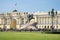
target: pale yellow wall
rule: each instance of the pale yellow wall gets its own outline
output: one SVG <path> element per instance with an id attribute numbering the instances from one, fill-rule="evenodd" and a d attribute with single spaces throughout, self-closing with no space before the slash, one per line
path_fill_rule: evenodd
<path id="1" fill-rule="evenodd" d="M 34 18 L 35 22 L 37 22 L 41 21 L 41 24 L 36 25 L 39 27 L 37 28 L 42 28 L 42 26 L 50 26 L 49 27 L 50 29 L 51 23 L 51 18 L 48 14 L 47 12 L 36 12 L 36 14 L 34 14 L 34 16 L 35 20 Z M 12 12 L 9 14 L 4 14 L 4 15 L 7 19 L 7 15 L 9 18 L 11 15 L 13 19 L 16 19 L 16 22 L 19 22 L 19 25 L 15 24 L 18 25 L 16 27 L 18 28 L 22 26 L 20 25 L 22 22 L 22 17 L 25 19 L 23 20 L 25 25 L 27 20 L 28 22 L 28 18 L 27 15 L 29 15 L 23 12 L 20 12 L 22 13 L 18 12 Z M 54 23 L 56 29 L 56 25 L 58 25 L 59 27 L 57 28 L 60 28 L 60 25 L 60 24 L 59 24 L 56 24 L 57 21 L 57 17 L 54 18 L 55 24 Z M 1 23 L 5 24 L 4 23 L 5 22 L 4 17 L 2 21 L 0 17 L 0 24 L 3 24 Z M 48 17 L 49 19 L 49 24 L 45 24 L 47 21 L 48 23 Z M 58 23 L 60 22 L 60 17 L 58 19 Z M 4 28 L 2 26 L 4 25 L 2 25 L 0 27 Z M 16 13 L 20 13 L 19 15 Z M 60 16 L 60 15 L 57 15 L 59 16 Z M 6 25 L 8 26 L 10 25 Z M 10 27 L 6 27 L 8 28 Z M 15 16 L 17 17 L 14 17 Z M 17 19 L 18 18 L 20 19 Z M 10 21 L 10 20 L 9 19 L 9 21 Z M 42 25 L 42 23 L 43 23 L 43 24 Z M 45 27 L 43 27 L 43 28 L 44 28 Z"/>

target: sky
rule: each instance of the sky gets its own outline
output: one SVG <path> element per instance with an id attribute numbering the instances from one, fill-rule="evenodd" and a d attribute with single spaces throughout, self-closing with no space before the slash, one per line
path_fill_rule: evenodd
<path id="1" fill-rule="evenodd" d="M 53 8 L 58 11 L 60 11 L 60 0 L 0 0 L 0 13 L 5 12 L 11 12 L 16 9 L 17 10 L 20 12 L 20 11 L 23 12 L 31 12 L 44 11 L 48 11 L 52 9 Z"/>

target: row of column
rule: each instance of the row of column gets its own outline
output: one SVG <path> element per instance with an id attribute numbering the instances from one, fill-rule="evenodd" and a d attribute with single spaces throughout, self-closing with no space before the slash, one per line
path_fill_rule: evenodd
<path id="1" fill-rule="evenodd" d="M 38 22 L 38 24 L 43 25 L 51 25 L 52 23 L 51 17 L 35 17 L 35 22 Z M 60 26 L 60 17 L 54 17 L 53 24 L 55 25 L 59 24 Z"/>

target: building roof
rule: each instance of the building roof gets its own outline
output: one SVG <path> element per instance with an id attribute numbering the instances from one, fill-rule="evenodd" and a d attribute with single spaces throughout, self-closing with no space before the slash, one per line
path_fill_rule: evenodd
<path id="1" fill-rule="evenodd" d="M 16 10 L 16 9 L 12 11 L 14 12 L 19 12 Z"/>

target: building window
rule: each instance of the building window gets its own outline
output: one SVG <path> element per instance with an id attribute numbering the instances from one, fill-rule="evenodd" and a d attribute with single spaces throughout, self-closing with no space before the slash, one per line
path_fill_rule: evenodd
<path id="1" fill-rule="evenodd" d="M 24 14 L 25 14 L 25 13 L 24 12 Z"/>
<path id="2" fill-rule="evenodd" d="M 21 24 L 24 24 L 24 18 L 22 18 L 22 20 Z"/>
<path id="3" fill-rule="evenodd" d="M 55 27 L 58 28 L 58 26 Z"/>
<path id="4" fill-rule="evenodd" d="M 9 25 L 10 24 L 10 20 L 9 17 L 6 21 L 6 24 Z"/>
<path id="5" fill-rule="evenodd" d="M 48 27 L 49 29 L 49 26 Z"/>
<path id="6" fill-rule="evenodd" d="M 46 26 L 45 27 L 46 29 Z"/>
<path id="7" fill-rule="evenodd" d="M 19 15 L 17 12 L 16 15 Z"/>

